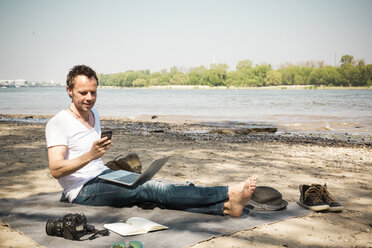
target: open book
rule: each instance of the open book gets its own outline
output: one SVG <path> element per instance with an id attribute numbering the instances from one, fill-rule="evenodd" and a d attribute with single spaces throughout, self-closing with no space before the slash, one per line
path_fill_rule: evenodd
<path id="1" fill-rule="evenodd" d="M 107 229 L 123 236 L 128 236 L 142 234 L 152 231 L 160 230 L 164 229 L 168 229 L 170 227 L 165 226 L 144 218 L 138 217 L 130 217 L 125 223 L 123 222 L 114 223 L 108 224 L 104 224 L 104 226 L 103 227 Z"/>

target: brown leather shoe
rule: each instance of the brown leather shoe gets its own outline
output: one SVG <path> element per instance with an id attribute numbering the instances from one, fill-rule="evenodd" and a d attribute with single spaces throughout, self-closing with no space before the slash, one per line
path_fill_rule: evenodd
<path id="1" fill-rule="evenodd" d="M 106 164 L 107 167 L 113 170 L 125 170 L 138 173 L 140 174 L 142 169 L 142 165 L 140 161 L 139 156 L 135 153 L 131 153 L 126 156 L 122 155 L 121 155 L 112 160 L 108 161 Z"/>

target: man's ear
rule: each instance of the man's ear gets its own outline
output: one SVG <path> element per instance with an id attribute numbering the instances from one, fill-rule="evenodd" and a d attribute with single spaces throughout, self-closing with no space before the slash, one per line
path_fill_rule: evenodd
<path id="1" fill-rule="evenodd" d="M 68 93 L 71 98 L 72 96 L 72 88 L 71 90 L 69 86 L 66 86 L 66 90 Z"/>

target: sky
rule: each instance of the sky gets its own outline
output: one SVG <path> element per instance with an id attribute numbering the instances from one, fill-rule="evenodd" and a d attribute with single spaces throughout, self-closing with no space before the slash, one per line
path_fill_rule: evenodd
<path id="1" fill-rule="evenodd" d="M 262 0 L 258 1 L 242 0 L 156 0 L 152 1 L 136 0 L 0 0 L 0 79 L 24 79 L 30 81 L 52 81 L 64 84 L 69 69 L 78 64 L 90 65 L 98 73 L 113 73 L 149 69 L 151 73 L 176 66 L 180 68 L 189 68 L 203 65 L 207 67 L 213 63 L 226 63 L 232 71 L 240 60 L 250 59 L 254 64 L 270 64 L 275 68 L 286 62 L 295 63 L 307 61 L 324 61 L 327 65 L 338 66 L 342 55 L 348 54 L 357 59 L 364 59 L 367 64 L 372 63 L 372 0 L 314 0 L 310 1 L 288 0 Z"/>

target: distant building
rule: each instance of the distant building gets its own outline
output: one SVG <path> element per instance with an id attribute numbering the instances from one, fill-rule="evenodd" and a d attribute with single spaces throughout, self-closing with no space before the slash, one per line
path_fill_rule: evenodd
<path id="1" fill-rule="evenodd" d="M 0 80 L 0 86 L 3 87 L 27 87 L 28 85 L 28 81 L 23 79 L 20 79 L 16 80 Z"/>
<path id="2" fill-rule="evenodd" d="M 27 81 L 22 79 L 17 79 L 19 80 L 14 80 L 14 86 L 19 87 L 26 87 L 28 82 Z"/>
<path id="3" fill-rule="evenodd" d="M 9 84 L 8 80 L 0 80 L 0 87 L 8 87 L 9 85 Z"/>
<path id="4" fill-rule="evenodd" d="M 40 81 L 29 81 L 22 79 L 19 79 L 15 80 L 0 80 L 0 86 L 1 88 L 8 87 L 49 87 L 64 86 L 62 85 L 57 83 L 52 80 L 48 82 Z"/>

